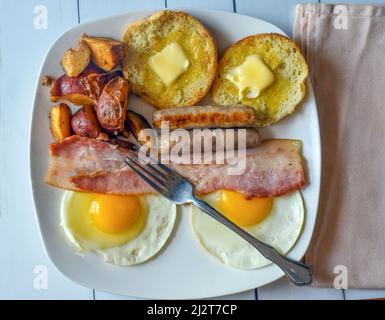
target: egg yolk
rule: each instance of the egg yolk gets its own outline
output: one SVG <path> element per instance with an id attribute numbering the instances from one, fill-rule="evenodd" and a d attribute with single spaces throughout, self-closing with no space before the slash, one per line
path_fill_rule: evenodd
<path id="1" fill-rule="evenodd" d="M 224 190 L 218 194 L 216 201 L 216 205 L 217 209 L 223 213 L 227 218 L 236 224 L 240 226 L 248 226 L 256 224 L 261 222 L 270 212 L 272 208 L 273 202 L 273 198 L 257 198 L 245 199 L 241 194 L 237 192 Z"/>
<path id="2" fill-rule="evenodd" d="M 91 203 L 89 210 L 92 222 L 99 230 L 109 234 L 119 234 L 126 231 L 128 229 L 136 222 L 140 214 L 140 204 L 138 198 L 135 196 L 102 195 L 95 198 Z"/>

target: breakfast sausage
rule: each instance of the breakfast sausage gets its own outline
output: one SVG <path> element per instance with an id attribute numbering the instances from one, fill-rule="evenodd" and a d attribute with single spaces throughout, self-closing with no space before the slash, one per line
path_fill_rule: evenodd
<path id="1" fill-rule="evenodd" d="M 170 130 L 180 128 L 186 129 L 201 128 L 224 128 L 247 127 L 255 127 L 256 117 L 253 107 L 241 106 L 190 106 L 188 107 L 182 107 L 158 110 L 153 113 L 153 125 L 157 128 L 161 128 L 162 121 L 168 121 Z"/>
<path id="2" fill-rule="evenodd" d="M 212 146 L 212 151 L 216 152 L 217 140 L 223 137 L 223 141 L 219 141 L 225 146 L 229 138 L 229 134 L 234 133 L 234 143 L 227 147 L 236 149 L 245 145 L 246 148 L 252 148 L 258 146 L 261 142 L 261 138 L 257 129 L 248 127 L 250 128 L 244 128 L 245 132 L 245 144 L 239 144 L 238 141 L 238 137 L 243 137 L 237 132 L 242 128 L 234 128 L 234 131 L 226 130 L 226 128 L 205 128 L 201 131 L 197 130 L 201 133 L 202 137 L 197 137 L 202 149 L 205 137 L 207 138 L 211 137 Z M 141 131 L 145 129 L 152 129 L 144 117 L 128 109 L 127 114 L 127 120 L 129 129 L 139 143 L 144 144 L 148 142 L 148 138 L 144 133 L 141 137 Z M 177 130 L 171 130 L 167 140 L 158 133 L 153 132 L 157 138 L 151 142 L 156 142 L 159 151 L 163 152 L 168 145 L 171 150 L 179 141 Z M 189 150 L 193 150 L 193 147 L 197 140 L 194 141 L 194 137 L 193 130 L 186 130 L 190 138 L 186 141 Z"/>

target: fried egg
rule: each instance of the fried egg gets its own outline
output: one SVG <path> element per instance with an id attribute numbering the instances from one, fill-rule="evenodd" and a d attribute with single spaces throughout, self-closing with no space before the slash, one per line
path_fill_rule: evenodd
<path id="1" fill-rule="evenodd" d="M 275 198 L 254 198 L 247 200 L 239 193 L 232 191 L 221 190 L 201 197 L 223 214 L 230 220 L 258 239 L 272 246 L 282 254 L 286 254 L 294 245 L 300 235 L 304 221 L 304 207 L 302 197 L 299 191 Z M 191 205 L 191 223 L 194 236 L 205 251 L 217 260 L 232 267 L 243 269 L 256 269 L 272 263 L 265 258 L 250 244 L 235 233 L 196 207 Z"/>
<path id="2" fill-rule="evenodd" d="M 68 239 L 80 252 L 96 252 L 102 255 L 106 262 L 123 266 L 141 263 L 151 258 L 164 246 L 172 231 L 176 217 L 176 205 L 170 201 L 159 195 L 124 196 L 77 192 L 67 191 L 63 197 L 61 209 L 61 224 Z"/>

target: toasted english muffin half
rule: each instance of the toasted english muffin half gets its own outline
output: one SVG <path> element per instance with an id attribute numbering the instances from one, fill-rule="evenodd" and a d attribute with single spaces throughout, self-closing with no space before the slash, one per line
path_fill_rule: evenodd
<path id="1" fill-rule="evenodd" d="M 220 105 L 228 105 L 241 104 L 254 107 L 256 112 L 256 125 L 261 126 L 266 126 L 275 123 L 284 117 L 292 113 L 304 97 L 306 92 L 306 79 L 308 75 L 308 68 L 305 60 L 296 44 L 291 40 L 284 36 L 277 34 L 257 34 L 245 38 L 235 43 L 224 53 L 219 62 L 217 75 L 212 88 L 212 96 L 214 101 Z M 248 56 L 257 54 L 274 74 L 274 82 L 268 87 L 261 92 L 259 96 L 252 98 L 244 96 L 240 97 L 238 87 L 226 77 L 230 70 L 242 64 Z"/>
<path id="2" fill-rule="evenodd" d="M 155 13 L 149 17 L 129 25 L 122 39 L 125 44 L 125 57 L 122 64 L 123 75 L 129 82 L 134 93 L 150 104 L 160 109 L 173 107 L 194 105 L 206 95 L 216 75 L 217 63 L 217 51 L 215 43 L 209 31 L 198 21 L 192 16 L 183 12 L 165 10 Z M 179 44 L 189 62 L 187 70 L 178 77 L 171 85 L 167 86 L 149 65 L 149 58 L 160 52 L 167 46 L 174 43 Z"/>

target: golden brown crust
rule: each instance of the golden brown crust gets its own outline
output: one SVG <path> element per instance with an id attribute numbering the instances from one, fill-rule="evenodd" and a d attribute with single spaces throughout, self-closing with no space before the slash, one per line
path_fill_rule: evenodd
<path id="1" fill-rule="evenodd" d="M 80 39 L 86 43 L 89 47 L 91 52 L 92 60 L 95 64 L 95 65 L 108 72 L 116 68 L 120 63 L 123 58 L 124 54 L 124 45 L 122 42 L 115 40 L 111 38 L 103 37 L 98 37 L 90 36 L 83 34 Z"/>
<path id="2" fill-rule="evenodd" d="M 228 47 L 224 53 L 222 55 L 219 60 L 218 65 L 218 70 L 221 70 L 226 62 L 224 58 L 228 53 L 229 50 L 234 47 L 240 44 L 241 43 L 250 43 L 255 39 L 272 38 L 281 39 L 283 38 L 289 42 L 290 42 L 302 59 L 304 64 L 307 65 L 299 47 L 296 42 L 289 38 L 283 35 L 276 33 L 269 33 L 267 34 L 259 34 L 251 35 L 237 41 Z M 213 91 L 217 84 L 217 83 L 219 79 L 218 74 L 215 78 L 215 79 L 211 88 Z"/>
<path id="3" fill-rule="evenodd" d="M 89 65 L 91 57 L 91 52 L 86 42 L 80 41 L 76 49 L 71 48 L 66 51 L 62 58 L 61 63 L 63 69 L 67 76 L 72 77 L 76 77 Z"/>
<path id="4" fill-rule="evenodd" d="M 297 44 L 291 39 L 283 35 L 275 33 L 269 33 L 267 34 L 261 34 L 251 35 L 239 40 L 230 46 L 219 59 L 218 66 L 218 72 L 211 88 L 211 93 L 214 101 L 218 104 L 229 104 L 229 101 L 222 103 L 223 100 L 231 100 L 231 103 L 240 103 L 251 106 L 256 107 L 257 117 L 257 125 L 262 126 L 268 125 L 277 122 L 283 117 L 293 112 L 295 108 L 301 101 L 305 95 L 306 88 L 305 81 L 308 75 L 308 69 L 306 61 L 301 52 Z M 229 67 L 230 59 L 229 57 L 233 57 L 235 51 L 247 48 L 255 48 L 257 43 L 263 44 L 264 42 L 269 40 L 273 43 L 286 43 L 288 48 L 294 49 L 295 55 L 300 61 L 301 70 L 296 70 L 301 73 L 302 82 L 296 84 L 298 87 L 298 95 L 293 103 L 281 112 L 273 116 L 269 114 L 265 115 L 266 110 L 260 110 L 265 105 L 256 103 L 256 101 L 241 101 L 235 96 L 234 92 L 229 92 L 224 85 L 224 70 Z M 230 99 L 221 97 L 219 96 L 225 92 L 226 92 L 227 97 L 233 97 Z M 289 84 L 284 87 L 288 87 L 291 85 Z"/>
<path id="5" fill-rule="evenodd" d="M 148 103 L 160 109 L 176 107 L 186 105 L 193 105 L 197 103 L 206 96 L 216 75 L 217 63 L 217 48 L 213 38 L 207 28 L 198 21 L 191 15 L 184 12 L 179 12 L 167 10 L 162 10 L 146 18 L 137 21 L 129 25 L 122 39 L 126 44 L 125 59 L 123 60 L 122 67 L 125 78 L 129 80 L 132 91 Z M 204 74 L 206 78 L 207 85 L 201 88 L 197 88 L 190 96 L 189 92 L 183 92 L 183 96 L 189 96 L 183 101 L 179 102 L 174 98 L 166 98 L 160 94 L 153 94 L 149 88 L 151 86 L 156 86 L 157 84 L 153 82 L 146 84 L 140 83 L 137 79 L 137 73 L 133 71 L 135 61 L 128 61 L 133 55 L 129 48 L 130 37 L 136 30 L 145 26 L 152 26 L 156 24 L 161 26 L 165 26 L 171 21 L 177 20 L 178 23 L 174 22 L 173 26 L 177 26 L 181 28 L 192 28 L 197 31 L 200 37 L 203 38 L 208 48 L 206 53 L 200 63 L 206 65 L 208 69 Z M 189 79 L 189 83 L 193 82 L 197 79 Z M 154 39 L 155 44 L 158 39 Z M 178 95 L 176 93 L 174 97 Z"/>
<path id="6" fill-rule="evenodd" d="M 219 128 L 242 127 L 249 127 L 254 125 L 255 121 L 255 113 L 253 108 L 242 106 L 192 106 L 190 107 L 182 107 L 175 109 L 165 109 L 156 111 L 153 115 L 153 125 L 157 128 L 161 128 L 162 121 L 167 121 L 170 129 L 185 128 L 185 129 L 192 128 Z"/>
<path id="7" fill-rule="evenodd" d="M 51 108 L 50 115 L 50 128 L 53 138 L 57 141 L 61 140 L 68 137 L 72 135 L 71 124 L 71 114 L 72 116 L 71 109 L 65 103 L 61 103 L 58 105 Z"/>
<path id="8" fill-rule="evenodd" d="M 95 108 L 100 125 L 106 132 L 116 134 L 116 135 L 124 129 L 124 125 L 126 117 L 126 108 L 128 103 L 128 99 L 129 87 L 127 80 L 123 79 L 124 78 L 118 76 L 109 81 L 104 88 Z"/>
<path id="9" fill-rule="evenodd" d="M 129 131 L 131 132 L 137 141 L 139 141 L 139 136 L 141 131 L 147 129 L 151 129 L 151 127 L 145 118 L 141 115 L 131 110 L 128 110 L 126 114 L 127 122 Z"/>
<path id="10" fill-rule="evenodd" d="M 52 102 L 55 102 L 62 98 L 67 100 L 77 105 L 94 105 L 96 104 L 105 85 L 113 78 L 121 73 L 117 71 L 109 73 L 103 73 L 98 69 L 88 68 L 77 77 L 69 77 L 65 74 L 63 75 L 53 82 L 50 92 L 50 98 Z"/>

